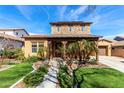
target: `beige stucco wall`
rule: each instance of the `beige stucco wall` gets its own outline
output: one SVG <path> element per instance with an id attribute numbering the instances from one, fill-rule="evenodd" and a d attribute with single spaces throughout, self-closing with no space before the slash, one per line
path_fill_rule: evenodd
<path id="1" fill-rule="evenodd" d="M 67 25 L 61 25 L 60 28 L 61 26 L 61 31 L 57 31 L 57 26 L 56 25 L 52 25 L 51 30 L 52 34 L 90 34 L 90 24 L 85 24 L 83 32 L 82 30 L 82 26 L 80 25 L 74 25 L 70 27 L 72 27 L 72 31 L 70 31 L 68 30 L 69 26 Z"/>
<path id="2" fill-rule="evenodd" d="M 36 42 L 38 46 L 39 43 L 44 43 L 44 46 L 47 47 L 47 42 L 48 44 L 47 40 L 25 40 L 24 53 L 24 54 L 26 58 L 30 56 L 37 56 L 37 53 L 32 53 L 32 42 Z M 46 51 L 45 54 L 46 55 L 47 55 Z"/>
<path id="3" fill-rule="evenodd" d="M 114 48 L 116 49 L 112 49 L 112 56 L 124 57 L 124 49 L 122 48 Z"/>
<path id="4" fill-rule="evenodd" d="M 106 51 L 107 49 L 107 55 L 110 56 L 112 55 L 111 48 L 112 50 L 112 42 L 110 42 L 105 40 L 101 40 L 98 42 L 98 46 L 106 46 L 107 47 Z"/>

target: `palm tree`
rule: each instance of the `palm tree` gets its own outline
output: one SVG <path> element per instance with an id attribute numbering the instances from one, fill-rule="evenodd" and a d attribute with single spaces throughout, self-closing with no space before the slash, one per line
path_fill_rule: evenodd
<path id="1" fill-rule="evenodd" d="M 37 53 L 37 54 L 40 58 L 44 58 L 44 54 L 47 50 L 48 52 L 48 49 L 46 47 L 42 46 L 40 47 L 39 48 L 39 49 Z"/>
<path id="2" fill-rule="evenodd" d="M 67 48 L 66 51 L 70 58 L 70 59 L 74 58 L 77 59 L 77 55 L 79 51 L 79 48 L 77 42 L 73 42 L 75 43 L 70 43 Z"/>
<path id="3" fill-rule="evenodd" d="M 81 61 L 82 59 L 83 56 L 83 60 L 85 62 L 89 61 L 90 55 L 92 52 L 95 52 L 97 56 L 98 48 L 97 50 L 97 45 L 95 41 L 87 40 L 83 39 L 85 40 L 79 41 L 78 40 L 79 50 L 80 50 L 79 55 L 79 61 Z M 96 56 L 96 58 L 97 58 L 97 57 Z"/>

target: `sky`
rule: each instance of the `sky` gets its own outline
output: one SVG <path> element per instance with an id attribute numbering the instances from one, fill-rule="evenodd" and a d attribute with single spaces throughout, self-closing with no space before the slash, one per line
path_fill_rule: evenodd
<path id="1" fill-rule="evenodd" d="M 28 33 L 33 34 L 50 34 L 51 31 L 49 22 L 69 21 L 86 21 L 93 22 L 93 24 L 91 26 L 91 33 L 95 35 L 105 36 L 107 38 L 111 38 L 114 36 L 120 35 L 124 35 L 124 6 L 111 6 L 104 5 L 106 6 L 101 5 L 97 6 L 81 5 L 68 5 L 70 6 L 64 5 L 58 5 L 54 6 L 50 5 L 45 5 L 37 6 L 39 5 L 33 6 L 28 5 L 26 6 L 19 6 L 13 5 L 9 6 L 1 5 L 0 8 L 0 28 L 22 28 L 26 30 L 27 30 Z"/>

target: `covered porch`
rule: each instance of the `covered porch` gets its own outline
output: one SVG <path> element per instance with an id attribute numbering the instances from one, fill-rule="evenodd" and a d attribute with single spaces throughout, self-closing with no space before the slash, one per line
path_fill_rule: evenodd
<path id="1" fill-rule="evenodd" d="M 65 59 L 69 58 L 68 57 L 67 52 L 66 54 L 66 50 L 69 44 L 80 41 L 84 39 L 91 40 L 91 41 L 95 41 L 97 43 L 98 42 L 98 38 L 94 38 L 90 37 L 91 38 L 87 37 L 89 38 L 80 38 L 76 37 L 74 38 L 52 38 L 47 40 L 48 48 L 47 56 L 50 60 L 52 58 L 59 57 Z M 98 54 L 92 54 L 97 57 L 96 59 L 98 60 Z M 63 48 L 62 50 L 60 49 Z"/>

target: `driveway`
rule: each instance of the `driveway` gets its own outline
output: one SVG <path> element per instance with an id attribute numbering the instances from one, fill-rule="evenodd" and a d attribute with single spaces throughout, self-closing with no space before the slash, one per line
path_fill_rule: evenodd
<path id="1" fill-rule="evenodd" d="M 106 56 L 99 56 L 99 62 L 103 64 L 107 65 L 112 68 L 113 68 L 122 72 L 124 72 L 124 58 L 111 56 L 112 57 Z"/>

